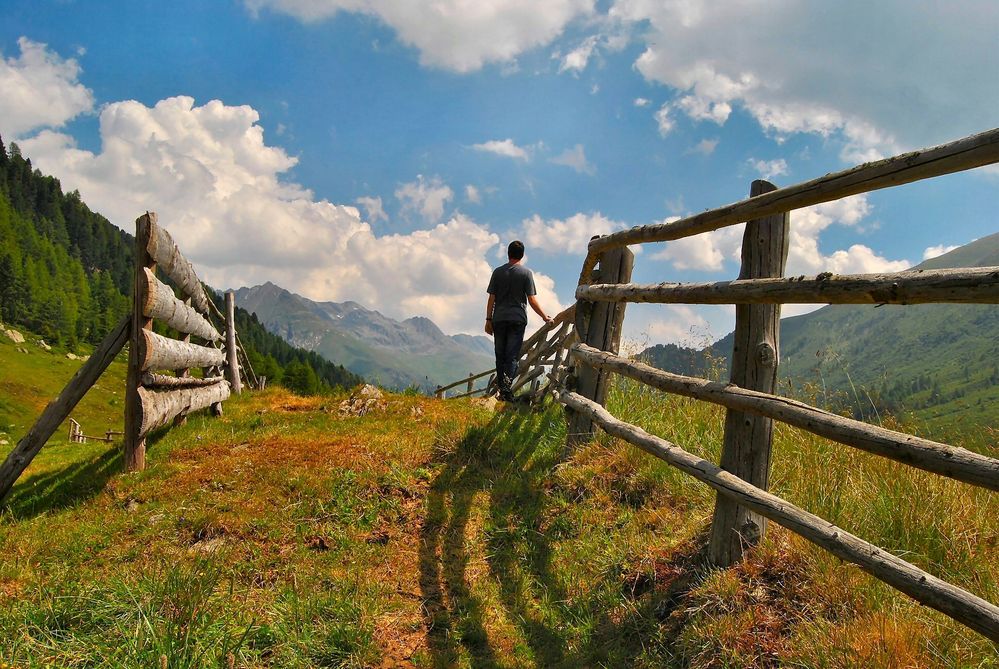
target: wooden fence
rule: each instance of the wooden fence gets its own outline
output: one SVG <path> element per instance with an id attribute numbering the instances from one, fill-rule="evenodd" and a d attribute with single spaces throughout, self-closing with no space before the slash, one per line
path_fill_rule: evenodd
<path id="1" fill-rule="evenodd" d="M 136 220 L 134 289 L 131 315 L 125 317 L 101 343 L 27 433 L 17 444 L 0 467 L 0 500 L 4 499 L 20 475 L 125 345 L 129 343 L 129 360 L 126 383 L 124 431 L 124 462 L 126 471 L 142 470 L 145 463 L 145 438 L 150 431 L 174 422 L 179 423 L 191 412 L 210 407 L 217 414 L 221 414 L 221 403 L 241 387 L 231 292 L 226 295 L 225 348 L 220 347 L 223 337 L 211 322 L 211 313 L 222 316 L 209 298 L 189 261 L 185 259 L 166 230 L 157 224 L 156 214 L 148 212 Z M 153 332 L 152 325 L 155 319 L 181 334 L 181 339 L 172 339 Z M 183 295 L 179 299 L 172 288 L 157 278 L 157 269 L 161 270 Z M 191 376 L 190 369 L 201 367 L 202 377 Z M 192 335 L 205 344 L 191 342 Z M 107 437 L 122 433 L 108 431 Z"/>
<path id="2" fill-rule="evenodd" d="M 999 492 L 999 460 L 963 449 L 870 425 L 774 394 L 779 354 L 780 304 L 788 303 L 867 304 L 966 303 L 999 305 L 999 267 L 949 269 L 845 276 L 784 277 L 790 223 L 789 211 L 842 198 L 999 162 L 999 128 L 944 145 L 870 163 L 780 190 L 767 182 L 754 181 L 748 199 L 673 222 L 637 227 L 590 240 L 576 293 L 575 339 L 562 341 L 570 349 L 566 361 L 556 352 L 550 379 L 559 400 L 569 411 L 569 442 L 590 439 L 595 426 L 638 447 L 716 489 L 717 498 L 707 551 L 714 565 L 725 567 L 741 559 L 745 550 L 764 537 L 767 520 L 774 521 L 842 559 L 852 563 L 914 599 L 941 612 L 999 643 L 999 607 L 945 581 L 768 492 L 773 419 L 837 442 L 970 484 Z M 664 372 L 618 355 L 620 325 L 627 302 L 737 305 L 730 384 Z M 665 440 L 615 418 L 603 406 L 607 375 L 619 374 L 670 393 L 719 404 L 727 409 L 720 467 L 706 461 Z M 628 245 L 676 240 L 746 222 L 739 279 L 706 284 L 631 284 L 629 261 L 620 257 Z M 529 367 L 526 344 L 522 369 Z"/>
<path id="3" fill-rule="evenodd" d="M 565 355 L 568 347 L 574 340 L 573 320 L 576 306 L 572 306 L 558 314 L 522 343 L 517 373 L 512 383 L 512 388 L 515 393 L 530 383 L 530 388 L 525 395 L 535 399 L 554 389 L 554 377 L 550 376 L 545 384 L 541 385 L 541 378 L 548 369 L 564 370 Z M 496 390 L 494 369 L 472 374 L 448 385 L 438 386 L 435 390 L 435 397 L 445 398 L 450 389 L 465 387 L 463 392 L 450 398 L 455 399 L 480 395 L 488 395 Z M 483 387 L 475 389 L 475 382 L 488 377 L 488 381 Z"/>

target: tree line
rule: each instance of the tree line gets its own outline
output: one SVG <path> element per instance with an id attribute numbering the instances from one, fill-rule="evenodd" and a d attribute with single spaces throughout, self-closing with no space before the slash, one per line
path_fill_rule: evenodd
<path id="1" fill-rule="evenodd" d="M 43 337 L 47 341 L 75 351 L 81 343 L 97 344 L 130 309 L 134 238 L 85 205 L 78 191 L 64 193 L 59 180 L 36 170 L 14 142 L 8 150 L 0 137 L 0 321 L 19 325 Z M 270 383 L 280 382 L 298 393 L 312 394 L 338 387 L 352 387 L 364 379 L 312 352 L 293 347 L 279 337 L 266 331 L 255 315 L 236 308 L 236 328 L 257 375 L 266 375 Z M 222 304 L 219 293 L 209 291 L 218 304 Z"/>

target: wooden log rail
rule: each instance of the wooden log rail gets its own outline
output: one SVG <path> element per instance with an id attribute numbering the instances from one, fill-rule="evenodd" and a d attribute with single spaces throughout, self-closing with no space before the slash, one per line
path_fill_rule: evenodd
<path id="1" fill-rule="evenodd" d="M 142 386 L 146 388 L 155 389 L 182 388 L 209 386 L 217 383 L 224 377 L 196 377 L 186 376 L 182 377 L 165 375 L 149 372 L 142 374 Z"/>
<path id="2" fill-rule="evenodd" d="M 158 390 L 142 387 L 138 389 L 140 401 L 140 411 L 138 429 L 140 437 L 147 435 L 151 430 L 167 425 L 177 416 L 204 409 L 228 399 L 230 392 L 230 385 L 225 379 L 219 379 L 216 383 L 204 386 Z"/>
<path id="3" fill-rule="evenodd" d="M 667 283 L 651 284 L 596 284 L 577 287 L 576 297 L 588 301 L 702 304 L 910 304 L 936 303 L 999 304 L 999 267 L 904 271 L 896 273 L 845 275 L 822 274 L 812 277 L 752 279 L 696 284 Z"/>
<path id="4" fill-rule="evenodd" d="M 192 265 L 183 255 L 166 229 L 156 224 L 155 214 L 147 214 L 151 221 L 150 229 L 145 250 L 152 262 L 176 283 L 179 288 L 192 299 L 192 304 L 197 311 L 206 316 L 210 315 L 210 301 Z"/>
<path id="5" fill-rule="evenodd" d="M 175 370 L 196 367 L 210 367 L 223 365 L 225 361 L 225 352 L 219 349 L 188 343 L 162 336 L 149 330 L 142 330 L 139 348 L 139 359 L 140 369 L 144 372 L 154 370 Z"/>
<path id="6" fill-rule="evenodd" d="M 667 372 L 577 343 L 570 351 L 570 355 L 585 364 L 609 370 L 663 391 L 717 404 L 727 408 L 772 418 L 822 437 L 915 467 L 988 489 L 999 491 L 999 460 L 964 449 L 905 434 L 834 414 L 788 398 L 741 388 L 735 386 Z"/>
<path id="7" fill-rule="evenodd" d="M 617 419 L 601 406 L 575 393 L 564 391 L 560 395 L 560 402 L 576 411 L 586 414 L 605 431 L 636 446 L 712 487 L 720 494 L 783 526 L 845 561 L 852 562 L 868 573 L 918 601 L 977 631 L 994 642 L 999 643 L 999 607 L 975 595 L 942 580 L 906 561 L 772 494 L 753 486 L 721 468 L 637 427 Z"/>
<path id="8" fill-rule="evenodd" d="M 589 283 L 588 278 L 603 251 L 633 244 L 670 241 L 715 230 L 747 221 L 827 202 L 858 194 L 900 185 L 984 166 L 999 162 L 999 127 L 952 142 L 868 163 L 697 214 L 674 222 L 641 226 L 603 236 L 590 241 L 580 276 L 581 283 Z"/>
<path id="9" fill-rule="evenodd" d="M 148 267 L 143 267 L 142 271 L 146 282 L 144 293 L 143 312 L 146 317 L 164 322 L 168 326 L 182 333 L 194 335 L 208 341 L 220 341 L 222 336 L 206 317 L 174 295 L 173 289 L 158 280 Z"/>
<path id="10" fill-rule="evenodd" d="M 495 370 L 491 369 L 461 379 L 445 386 L 438 386 L 435 390 L 435 394 L 439 395 L 439 394 L 456 387 L 486 377 L 495 372 Z"/>

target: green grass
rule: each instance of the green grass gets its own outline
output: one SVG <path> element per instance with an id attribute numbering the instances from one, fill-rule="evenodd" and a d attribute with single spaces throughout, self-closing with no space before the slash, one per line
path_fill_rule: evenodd
<path id="1" fill-rule="evenodd" d="M 575 451 L 566 451 L 562 409 L 492 411 L 471 402 L 389 394 L 384 407 L 358 418 L 339 414 L 340 397 L 299 398 L 277 389 L 229 400 L 221 420 L 201 415 L 150 440 L 146 472 L 122 475 L 116 447 L 95 451 L 53 443 L 32 465 L 0 516 L 0 661 L 19 667 L 196 667 L 414 667 L 849 667 L 999 667 L 995 648 L 982 638 L 774 526 L 749 560 L 731 570 L 711 571 L 703 565 L 703 545 L 715 497 L 705 485 L 606 435 Z M 774 492 L 994 602 L 999 600 L 999 497 L 780 427 L 776 430 Z M 717 461 L 724 414 L 715 408 L 624 383 L 612 389 L 610 411 L 698 454 Z"/>

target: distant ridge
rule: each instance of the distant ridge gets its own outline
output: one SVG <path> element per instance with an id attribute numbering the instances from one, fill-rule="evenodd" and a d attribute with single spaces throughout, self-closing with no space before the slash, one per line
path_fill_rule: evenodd
<path id="1" fill-rule="evenodd" d="M 349 370 L 391 388 L 402 388 L 413 385 L 427 390 L 473 371 L 483 371 L 493 364 L 491 340 L 483 336 L 461 335 L 447 336 L 430 318 L 415 316 L 399 322 L 356 302 L 316 302 L 269 282 L 236 290 L 236 303 L 256 315 L 266 328 L 291 343 L 342 363 Z"/>

